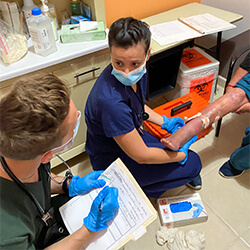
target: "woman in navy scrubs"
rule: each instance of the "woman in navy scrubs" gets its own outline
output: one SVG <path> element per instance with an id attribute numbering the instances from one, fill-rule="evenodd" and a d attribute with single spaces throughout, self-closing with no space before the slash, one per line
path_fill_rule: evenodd
<path id="1" fill-rule="evenodd" d="M 111 25 L 109 33 L 109 44 L 111 55 L 111 64 L 107 66 L 97 80 L 91 91 L 86 104 L 85 113 L 85 117 L 87 125 L 87 133 L 86 150 L 89 155 L 94 170 L 100 170 L 105 169 L 114 161 L 119 157 L 128 168 L 144 191 L 148 196 L 157 198 L 168 189 L 174 188 L 186 184 L 196 189 L 201 189 L 201 181 L 200 177 L 201 163 L 199 156 L 188 148 L 195 141 L 196 137 L 192 139 L 176 152 L 170 150 L 163 146 L 159 140 L 141 129 L 142 120 L 145 119 L 161 126 L 172 133 L 184 124 L 181 118 L 174 118 L 170 119 L 163 117 L 156 113 L 145 104 L 145 100 L 147 83 L 146 62 L 149 58 L 150 54 L 150 46 L 151 34 L 148 27 L 144 22 L 129 17 L 119 19 Z"/>

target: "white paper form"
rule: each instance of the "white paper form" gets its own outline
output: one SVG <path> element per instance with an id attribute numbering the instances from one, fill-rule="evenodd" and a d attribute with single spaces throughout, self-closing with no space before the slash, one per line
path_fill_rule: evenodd
<path id="1" fill-rule="evenodd" d="M 195 38 L 202 36 L 202 34 L 198 32 L 184 24 L 177 20 L 169 22 L 163 23 L 161 23 L 156 25 L 150 26 L 150 30 L 152 34 L 152 38 L 158 43 L 162 46 L 173 43 Z"/>
<path id="2" fill-rule="evenodd" d="M 142 230 L 142 225 L 153 215 L 145 201 L 131 181 L 118 164 L 114 161 L 105 171 L 102 178 L 106 180 L 108 185 L 111 186 L 117 187 L 119 191 L 118 199 L 120 207 L 116 216 L 109 226 L 107 230 L 103 231 L 97 240 L 85 247 L 89 250 L 103 249 L 112 249 L 119 245 L 122 241 L 135 232 Z M 71 233 L 80 228 L 83 222 L 83 218 L 88 215 L 92 202 L 101 189 L 96 189 L 89 192 L 88 194 L 75 197 L 60 208 L 60 211 L 67 229 Z"/>
<path id="3" fill-rule="evenodd" d="M 204 13 L 206 14 L 203 14 L 192 16 L 185 18 L 179 18 L 179 20 L 189 25 L 198 31 L 206 35 L 234 28 L 236 28 L 236 26 L 219 18 L 212 15 L 208 13 Z"/>

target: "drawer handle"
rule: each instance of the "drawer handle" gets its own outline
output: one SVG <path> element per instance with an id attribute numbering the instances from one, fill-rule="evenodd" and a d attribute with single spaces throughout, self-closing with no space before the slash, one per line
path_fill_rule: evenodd
<path id="1" fill-rule="evenodd" d="M 99 66 L 98 68 L 94 68 L 90 70 L 79 74 L 74 76 L 74 78 L 87 74 L 95 71 L 101 68 Z"/>

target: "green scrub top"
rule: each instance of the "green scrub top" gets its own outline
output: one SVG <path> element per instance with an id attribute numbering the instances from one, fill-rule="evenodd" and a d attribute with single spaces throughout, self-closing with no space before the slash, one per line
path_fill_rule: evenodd
<path id="1" fill-rule="evenodd" d="M 37 217 L 39 214 L 37 208 L 33 202 L 23 190 L 14 182 L 1 177 L 0 178 L 0 193 L 1 197 L 0 204 L 0 249 L 36 249 L 35 246 L 40 235 L 43 226 Z M 39 182 L 25 184 L 34 195 L 37 199 L 43 208 L 45 209 L 45 203 L 50 204 L 50 179 L 41 164 L 39 168 Z M 50 168 L 50 164 L 46 164 L 45 167 Z M 42 180 L 47 184 L 43 186 Z M 49 196 L 45 198 L 45 194 L 49 194 Z M 44 193 L 44 187 L 47 189 Z"/>

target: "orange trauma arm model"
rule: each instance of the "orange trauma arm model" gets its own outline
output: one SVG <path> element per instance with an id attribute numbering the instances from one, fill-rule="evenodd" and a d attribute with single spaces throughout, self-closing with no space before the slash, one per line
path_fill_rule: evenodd
<path id="1" fill-rule="evenodd" d="M 205 108 L 199 113 L 197 117 L 186 123 L 182 128 L 178 129 L 175 133 L 170 136 L 166 138 L 161 139 L 162 144 L 167 147 L 173 150 L 177 150 L 181 147 L 195 135 L 199 134 L 201 132 L 209 126 L 220 118 L 231 112 L 237 112 L 242 111 L 240 112 L 248 111 L 250 107 L 248 98 L 244 90 L 240 88 L 236 87 L 235 88 L 231 88 L 227 90 L 225 94 L 216 100 Z M 248 73 L 245 69 L 239 68 L 236 73 L 234 77 L 230 83 L 234 84 L 233 86 L 243 77 Z"/>

